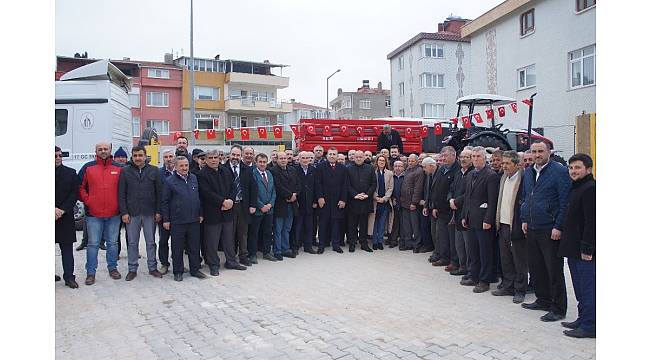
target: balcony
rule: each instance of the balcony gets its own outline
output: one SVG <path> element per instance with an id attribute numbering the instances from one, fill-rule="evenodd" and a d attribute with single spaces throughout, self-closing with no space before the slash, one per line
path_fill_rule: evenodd
<path id="1" fill-rule="evenodd" d="M 273 87 L 280 89 L 289 87 L 289 78 L 280 76 L 270 75 L 265 75 L 246 73 L 235 72 L 231 72 L 226 74 L 226 83 L 239 84 L 248 84 L 261 85 Z"/>
<path id="2" fill-rule="evenodd" d="M 262 113 L 265 114 L 283 114 L 292 112 L 293 108 L 292 103 L 281 100 L 270 98 L 264 99 L 249 97 L 234 97 L 232 96 L 225 99 L 225 110 L 230 111 L 243 113 L 258 114 Z"/>

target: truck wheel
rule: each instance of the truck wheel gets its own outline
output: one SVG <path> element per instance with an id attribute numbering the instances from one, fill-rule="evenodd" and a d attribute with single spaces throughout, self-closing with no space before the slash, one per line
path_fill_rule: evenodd
<path id="1" fill-rule="evenodd" d="M 142 146 L 151 145 L 151 141 L 153 137 L 158 138 L 156 131 L 152 128 L 149 127 L 144 129 L 141 135 L 139 145 Z"/>
<path id="2" fill-rule="evenodd" d="M 485 148 L 491 147 L 494 148 L 499 148 L 502 150 L 509 150 L 511 149 L 508 143 L 499 138 L 498 137 L 486 134 L 487 135 L 481 135 L 469 141 L 468 145 L 473 147 L 477 146 L 481 146 Z"/>

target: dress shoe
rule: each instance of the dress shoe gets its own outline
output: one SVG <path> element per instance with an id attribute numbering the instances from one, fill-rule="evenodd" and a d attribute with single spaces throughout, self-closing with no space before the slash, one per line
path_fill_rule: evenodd
<path id="1" fill-rule="evenodd" d="M 467 274 L 463 275 L 461 279 L 462 280 L 470 279 L 470 276 L 468 272 Z"/>
<path id="2" fill-rule="evenodd" d="M 445 261 L 445 260 L 440 259 L 432 263 L 432 266 L 438 267 L 439 266 L 445 266 L 449 265 L 449 261 Z"/>
<path id="3" fill-rule="evenodd" d="M 203 273 L 200 271 L 196 271 L 195 273 L 191 274 L 190 275 L 199 279 L 205 279 L 207 276 Z"/>
<path id="4" fill-rule="evenodd" d="M 394 243 L 390 243 L 389 246 L 389 248 L 393 248 L 397 246 L 398 245 Z"/>
<path id="5" fill-rule="evenodd" d="M 174 276 L 174 281 L 182 281 L 183 279 L 183 274 L 181 273 L 175 273 Z"/>
<path id="6" fill-rule="evenodd" d="M 283 261 L 283 256 L 281 254 L 277 254 L 273 256 L 275 257 L 274 258 L 278 261 Z"/>
<path id="7" fill-rule="evenodd" d="M 304 251 L 305 253 L 314 254 L 318 254 L 316 253 L 318 252 L 311 247 L 307 247 L 309 248 L 305 248 Z"/>
<path id="8" fill-rule="evenodd" d="M 552 312 L 548 312 L 548 313 L 540 317 L 540 320 L 544 322 L 552 322 L 564 319 L 566 317 L 563 315 L 557 314 Z"/>
<path id="9" fill-rule="evenodd" d="M 138 275 L 136 274 L 138 273 L 129 271 L 126 276 L 125 279 L 127 281 L 131 281 Z M 112 278 L 112 275 L 111 276 Z"/>
<path id="10" fill-rule="evenodd" d="M 413 253 L 420 253 L 420 247 L 419 246 L 412 249 Z"/>
<path id="11" fill-rule="evenodd" d="M 447 265 L 444 269 L 444 271 L 449 272 L 451 272 L 458 269 L 458 266 L 457 266 L 453 264 L 451 264 Z"/>
<path id="12" fill-rule="evenodd" d="M 361 247 L 362 249 L 363 250 L 367 252 L 373 252 L 373 250 L 367 245 Z"/>
<path id="13" fill-rule="evenodd" d="M 580 324 L 578 320 L 577 320 L 573 322 L 561 322 L 561 325 L 566 328 L 573 329 L 578 329 Z"/>
<path id="14" fill-rule="evenodd" d="M 518 304 L 523 303 L 523 302 L 525 299 L 525 294 L 523 293 L 515 293 L 515 294 L 512 301 L 514 302 L 512 303 Z"/>
<path id="15" fill-rule="evenodd" d="M 249 256 L 250 263 L 253 264 L 258 264 L 257 256 L 251 256 L 250 258 Z"/>
<path id="16" fill-rule="evenodd" d="M 99 249 L 104 250 L 106 250 L 106 245 L 104 244 L 100 244 L 99 247 Z"/>
<path id="17" fill-rule="evenodd" d="M 350 245 L 349 248 L 349 252 L 351 253 L 355 251 L 355 247 L 354 245 Z"/>
<path id="18" fill-rule="evenodd" d="M 239 264 L 235 265 L 227 265 L 226 263 L 225 268 L 233 270 L 238 270 L 240 271 L 245 270 L 248 268 L 244 266 Z"/>
<path id="19" fill-rule="evenodd" d="M 219 270 L 218 266 L 210 266 L 210 275 L 213 276 L 219 276 Z"/>
<path id="20" fill-rule="evenodd" d="M 85 249 L 87 247 L 86 244 L 82 243 L 76 248 L 76 251 L 80 251 Z"/>
<path id="21" fill-rule="evenodd" d="M 530 303 L 522 303 L 521 305 L 524 309 L 533 310 L 549 311 L 550 310 L 548 306 L 544 306 L 535 301 L 536 302 Z"/>
<path id="22" fill-rule="evenodd" d="M 160 274 L 163 275 L 167 274 L 169 270 L 169 266 L 165 265 L 162 265 L 160 268 Z"/>
<path id="23" fill-rule="evenodd" d="M 293 255 L 293 258 L 297 257 L 299 254 L 299 249 L 292 249 L 291 251 Z"/>
<path id="24" fill-rule="evenodd" d="M 324 250 L 324 248 L 320 247 L 319 247 L 317 251 L 317 254 L 323 254 Z"/>
<path id="25" fill-rule="evenodd" d="M 263 259 L 274 262 L 278 260 L 275 257 L 269 253 L 265 253 L 267 254 L 263 254 Z"/>
<path id="26" fill-rule="evenodd" d="M 115 280 L 117 280 L 121 279 L 121 274 L 115 269 L 109 272 L 111 278 Z"/>
<path id="27" fill-rule="evenodd" d="M 473 292 L 476 293 L 481 293 L 485 292 L 489 290 L 490 286 L 488 283 L 479 282 L 473 289 Z"/>
<path id="28" fill-rule="evenodd" d="M 419 249 L 419 253 L 424 253 L 431 252 L 435 249 L 433 247 L 429 245 L 424 245 L 426 246 L 421 246 Z"/>
<path id="29" fill-rule="evenodd" d="M 61 277 L 57 275 L 55 275 L 55 282 L 60 281 L 61 281 Z"/>
<path id="30" fill-rule="evenodd" d="M 463 275 L 467 275 L 467 270 L 458 268 L 460 269 L 454 270 L 449 272 L 451 276 L 452 275 L 457 276 Z"/>
<path id="31" fill-rule="evenodd" d="M 283 257 L 294 258 L 296 257 L 294 253 L 292 251 L 289 251 L 285 252 L 281 254 Z"/>
<path id="32" fill-rule="evenodd" d="M 432 255 L 428 258 L 428 262 L 431 263 L 433 263 L 441 259 L 440 258 L 440 257 L 436 255 Z"/>
<path id="33" fill-rule="evenodd" d="M 577 338 L 596 338 L 596 336 L 595 332 L 588 332 L 580 328 L 576 328 L 578 329 L 568 330 L 564 330 L 563 333 L 567 336 Z"/>
<path id="34" fill-rule="evenodd" d="M 95 282 L 95 275 L 87 275 L 87 277 L 85 281 L 85 285 L 93 285 Z"/>
<path id="35" fill-rule="evenodd" d="M 151 270 L 153 271 L 149 271 L 149 274 L 157 278 L 162 278 L 162 274 L 157 270 Z"/>
<path id="36" fill-rule="evenodd" d="M 377 250 L 377 245 L 373 243 L 372 248 L 373 250 Z"/>
<path id="37" fill-rule="evenodd" d="M 65 285 L 71 288 L 75 289 L 79 287 L 78 283 L 73 279 L 71 280 L 67 280 L 65 281 Z"/>
<path id="38" fill-rule="evenodd" d="M 384 250 L 384 247 L 382 243 L 381 243 L 377 245 L 378 250 Z"/>
<path id="39" fill-rule="evenodd" d="M 240 264 L 248 267 L 252 266 L 252 264 L 248 258 L 246 257 L 242 258 L 240 258 L 239 261 Z"/>
<path id="40" fill-rule="evenodd" d="M 344 253 L 344 251 L 339 247 L 332 250 L 336 252 L 339 253 Z"/>
<path id="41" fill-rule="evenodd" d="M 500 289 L 499 289 L 492 291 L 492 295 L 497 296 L 514 296 L 514 291 L 512 290 L 502 288 Z"/>
<path id="42" fill-rule="evenodd" d="M 473 280 L 468 278 L 461 281 L 460 284 L 464 286 L 476 286 L 478 283 Z"/>

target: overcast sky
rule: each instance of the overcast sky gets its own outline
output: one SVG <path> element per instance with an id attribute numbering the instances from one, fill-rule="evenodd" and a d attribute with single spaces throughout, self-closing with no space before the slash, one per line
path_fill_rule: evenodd
<path id="1" fill-rule="evenodd" d="M 219 53 L 222 59 L 234 59 L 270 62 L 291 65 L 283 70 L 283 75 L 290 77 L 290 87 L 279 91 L 279 97 L 325 107 L 326 77 L 340 67 L 341 71 L 330 79 L 330 100 L 335 96 L 337 87 L 349 91 L 360 87 L 363 79 L 368 79 L 374 88 L 379 80 L 385 88 L 390 88 L 390 72 L 387 54 L 420 32 L 437 32 L 437 24 L 450 15 L 473 19 L 495 6 L 503 0 L 426 1 L 342 0 L 313 1 L 301 0 L 248 0 L 238 1 L 194 0 L 194 57 L 213 57 Z M 172 51 L 189 56 L 190 12 L 190 0 L 56 0 L 55 41 L 56 55 L 73 56 L 75 52 L 88 51 L 89 57 L 120 59 L 127 57 L 139 60 L 162 61 L 164 53 Z"/>

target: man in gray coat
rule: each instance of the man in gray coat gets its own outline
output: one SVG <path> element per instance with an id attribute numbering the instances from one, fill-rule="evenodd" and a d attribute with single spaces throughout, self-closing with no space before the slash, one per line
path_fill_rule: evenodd
<path id="1" fill-rule="evenodd" d="M 401 191 L 400 204 L 401 208 L 401 225 L 403 246 L 398 247 L 401 250 L 413 250 L 415 246 L 421 244 L 421 237 L 419 219 L 419 214 L 422 208 L 419 204 L 423 197 L 424 171 L 418 164 L 418 156 L 412 153 L 407 160 L 408 167 L 406 171 Z"/>
<path id="2" fill-rule="evenodd" d="M 159 169 L 146 163 L 146 151 L 144 147 L 136 146 L 132 150 L 132 158 L 128 165 L 122 169 L 119 179 L 118 192 L 118 199 L 121 218 L 126 225 L 127 236 L 128 266 L 128 273 L 125 279 L 130 282 L 137 276 L 139 253 L 140 231 L 143 230 L 145 238 L 149 274 L 160 279 L 163 275 L 157 270 L 155 235 L 156 223 L 161 220 L 161 202 L 162 186 Z"/>

